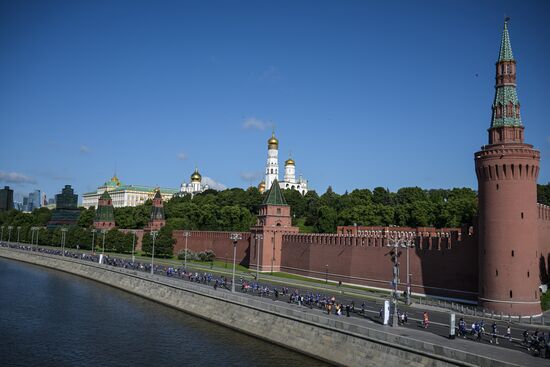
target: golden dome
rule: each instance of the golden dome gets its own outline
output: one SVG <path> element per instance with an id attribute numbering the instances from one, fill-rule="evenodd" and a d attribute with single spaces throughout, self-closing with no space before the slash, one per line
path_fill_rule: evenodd
<path id="1" fill-rule="evenodd" d="M 117 176 L 115 174 L 111 179 L 110 181 L 116 184 L 116 186 L 120 186 L 120 182 Z"/>
<path id="2" fill-rule="evenodd" d="M 275 136 L 273 131 L 271 138 L 268 141 L 268 149 L 278 149 L 278 140 Z"/>
<path id="3" fill-rule="evenodd" d="M 258 186 L 258 189 L 260 192 L 261 193 L 265 192 L 266 186 L 265 182 L 263 181 L 262 180 Z"/>
<path id="4" fill-rule="evenodd" d="M 291 158 L 287 159 L 285 162 L 285 166 L 286 166 L 290 165 L 295 166 L 295 161 Z"/>
<path id="5" fill-rule="evenodd" d="M 194 172 L 191 176 L 191 181 L 194 182 L 201 182 L 202 178 L 202 177 L 198 171 L 197 167 Z"/>

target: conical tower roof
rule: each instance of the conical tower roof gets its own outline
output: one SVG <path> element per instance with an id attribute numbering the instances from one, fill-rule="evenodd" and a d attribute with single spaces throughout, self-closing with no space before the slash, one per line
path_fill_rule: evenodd
<path id="1" fill-rule="evenodd" d="M 155 199 L 162 199 L 162 198 L 161 194 L 160 189 L 158 189 L 154 190 L 156 191 L 154 198 Z"/>
<path id="2" fill-rule="evenodd" d="M 280 187 L 277 179 L 275 179 L 272 184 L 270 189 L 266 197 L 263 202 L 263 205 L 275 205 L 284 206 L 288 205 L 280 189 Z"/>
<path id="3" fill-rule="evenodd" d="M 104 191 L 100 197 L 101 200 L 110 200 L 111 198 L 108 192 L 109 191 Z"/>
<path id="4" fill-rule="evenodd" d="M 506 18 L 504 23 L 504 27 L 502 35 L 498 61 L 510 61 L 514 60 L 511 45 L 510 38 L 508 30 L 508 24 L 509 18 Z"/>

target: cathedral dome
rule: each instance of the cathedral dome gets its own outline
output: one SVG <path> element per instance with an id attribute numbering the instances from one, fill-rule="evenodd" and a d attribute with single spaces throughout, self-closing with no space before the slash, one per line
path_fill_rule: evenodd
<path id="1" fill-rule="evenodd" d="M 117 176 L 115 175 L 110 179 L 111 183 L 117 186 L 120 186 L 120 182 Z"/>
<path id="2" fill-rule="evenodd" d="M 275 136 L 273 131 L 271 138 L 268 141 L 268 149 L 278 149 L 278 140 Z"/>
<path id="3" fill-rule="evenodd" d="M 263 181 L 262 180 L 258 186 L 258 189 L 260 192 L 261 193 L 265 192 L 266 186 L 265 182 Z"/>
<path id="4" fill-rule="evenodd" d="M 289 166 L 290 165 L 295 166 L 295 161 L 291 158 L 287 159 L 285 162 L 285 166 Z"/>
<path id="5" fill-rule="evenodd" d="M 202 177 L 198 171 L 197 167 L 194 172 L 191 176 L 191 181 L 194 182 L 201 182 L 202 178 Z"/>

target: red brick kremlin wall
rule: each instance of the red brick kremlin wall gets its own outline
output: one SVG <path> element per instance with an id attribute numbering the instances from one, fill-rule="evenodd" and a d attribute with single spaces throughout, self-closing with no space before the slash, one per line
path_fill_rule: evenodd
<path id="1" fill-rule="evenodd" d="M 547 262 L 547 269 L 550 265 L 548 262 L 550 259 L 550 206 L 545 205 L 541 204 L 537 204 L 538 218 L 537 222 L 538 232 L 539 248 L 541 249 L 541 253 L 545 258 Z"/>
<path id="2" fill-rule="evenodd" d="M 233 262 L 233 246 L 229 236 L 234 232 L 212 231 L 189 231 L 190 235 L 187 240 L 187 245 L 188 249 L 194 252 L 200 252 L 208 250 L 212 250 L 215 254 L 217 260 Z M 237 245 L 236 260 L 238 264 L 247 266 L 249 262 L 250 250 L 250 232 L 236 232 L 242 235 L 242 240 L 238 241 Z M 176 240 L 174 247 L 174 254 L 176 255 L 185 249 L 185 239 L 183 230 L 175 230 L 172 235 Z"/>
<path id="3" fill-rule="evenodd" d="M 478 243 L 477 234 L 473 228 L 449 228 L 437 229 L 429 227 L 412 228 L 408 227 L 371 227 L 349 226 L 337 228 L 337 234 L 282 234 L 281 271 L 324 279 L 328 269 L 328 279 L 389 289 L 392 276 L 392 266 L 385 234 L 390 231 L 415 233 L 415 247 L 409 250 L 409 257 L 412 291 L 416 293 L 466 300 L 476 300 L 478 289 Z M 218 260 L 232 262 L 233 250 L 230 238 L 231 232 L 201 231 L 189 231 L 188 248 L 195 252 L 213 250 Z M 538 204 L 538 227 L 541 252 L 547 259 L 550 254 L 550 207 Z M 237 245 L 237 264 L 249 265 L 251 250 L 251 243 L 255 244 L 249 232 L 240 232 L 243 238 Z M 400 259 L 400 289 L 404 291 L 406 284 L 406 249 L 402 249 Z M 185 249 L 185 238 L 182 230 L 172 232 L 175 240 L 174 255 Z"/>
<path id="4" fill-rule="evenodd" d="M 328 270 L 328 279 L 389 289 L 392 277 L 391 248 L 386 247 L 387 241 L 383 234 L 388 230 L 411 232 L 416 233 L 415 248 L 409 249 L 409 256 L 412 292 L 458 299 L 475 300 L 477 296 L 478 278 L 478 256 L 477 239 L 472 230 L 393 227 L 338 227 L 339 234 L 308 234 L 284 235 L 282 247 L 282 271 L 325 279 Z M 402 249 L 400 259 L 400 289 L 404 291 L 406 284 L 406 249 Z"/>

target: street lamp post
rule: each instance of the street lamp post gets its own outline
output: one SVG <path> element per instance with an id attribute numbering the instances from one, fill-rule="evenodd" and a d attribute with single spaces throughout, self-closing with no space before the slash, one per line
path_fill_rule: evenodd
<path id="1" fill-rule="evenodd" d="M 36 248 L 38 248 L 39 242 L 38 243 L 39 235 L 40 227 L 35 227 L 36 229 Z"/>
<path id="2" fill-rule="evenodd" d="M 101 231 L 103 236 L 102 243 L 102 253 L 104 256 L 105 248 L 105 236 L 107 231 L 105 229 L 101 229 L 103 230 Z"/>
<path id="3" fill-rule="evenodd" d="M 32 251 L 32 247 L 34 243 L 34 237 L 35 229 L 36 229 L 35 227 L 31 227 L 31 249 Z"/>
<path id="4" fill-rule="evenodd" d="M 260 249 L 259 242 L 263 239 L 263 235 L 261 234 L 256 234 L 255 237 L 257 246 L 256 247 L 257 266 L 256 271 L 256 281 L 260 280 L 259 279 L 259 263 L 260 259 L 259 250 Z"/>
<path id="5" fill-rule="evenodd" d="M 410 266 L 409 249 L 415 247 L 414 233 L 409 231 L 403 244 L 406 248 L 407 272 L 407 277 L 406 300 L 406 304 L 409 305 L 411 304 L 411 279 Z"/>
<path id="6" fill-rule="evenodd" d="M 62 228 L 61 229 L 62 238 L 61 236 L 62 253 L 62 256 L 65 256 L 65 248 L 66 238 L 66 234 L 68 230 L 68 229 L 64 227 Z"/>
<path id="7" fill-rule="evenodd" d="M 135 244 L 136 234 L 136 230 L 132 230 L 133 235 L 132 252 L 132 263 L 135 263 Z"/>
<path id="8" fill-rule="evenodd" d="M 231 241 L 232 239 L 233 245 L 233 264 L 232 281 L 232 285 L 231 292 L 235 293 L 235 279 L 236 259 L 236 249 L 238 241 L 242 239 L 242 235 L 239 233 L 232 233 L 230 236 Z"/>
<path id="9" fill-rule="evenodd" d="M 409 248 L 415 247 L 415 234 L 412 232 L 403 232 L 391 231 L 387 235 L 388 241 L 387 246 L 393 248 L 393 254 L 392 258 L 393 266 L 393 301 L 394 309 L 392 315 L 392 326 L 398 326 L 397 305 L 397 301 L 399 278 L 399 263 L 398 259 L 399 257 L 398 248 L 406 248 L 407 260 L 407 276 L 406 299 L 407 305 L 410 305 L 410 294 L 411 290 L 410 279 L 410 267 Z"/>
<path id="10" fill-rule="evenodd" d="M 10 225 L 9 227 L 8 225 L 8 243 L 11 242 L 11 233 L 13 228 L 14 227 Z"/>
<path id="11" fill-rule="evenodd" d="M 155 240 L 158 233 L 158 231 L 151 231 L 150 236 L 151 234 L 152 240 L 152 244 L 151 263 L 151 275 L 155 274 L 154 273 L 154 260 L 155 244 Z"/>
<path id="12" fill-rule="evenodd" d="M 393 262 L 393 279 L 392 283 L 393 287 L 393 301 L 392 324 L 393 328 L 398 326 L 397 303 L 397 288 L 399 281 L 399 270 L 398 253 L 398 249 L 401 243 L 401 239 L 399 233 L 393 231 L 389 233 L 387 246 L 393 248 L 393 254 L 392 258 Z"/>
<path id="13" fill-rule="evenodd" d="M 186 271 L 187 266 L 187 262 L 188 244 L 188 237 L 190 236 L 190 232 L 185 230 L 183 234 L 185 238 L 185 245 L 184 262 L 184 271 Z"/>
<path id="14" fill-rule="evenodd" d="M 17 242 L 19 245 L 20 238 L 20 234 L 21 226 L 18 226 L 17 229 Z"/>
<path id="15" fill-rule="evenodd" d="M 92 254 L 94 254 L 95 250 L 95 234 L 97 230 L 94 228 L 91 230 L 92 234 L 92 245 L 91 250 L 92 248 Z"/>

